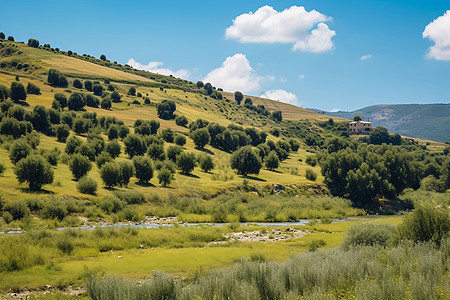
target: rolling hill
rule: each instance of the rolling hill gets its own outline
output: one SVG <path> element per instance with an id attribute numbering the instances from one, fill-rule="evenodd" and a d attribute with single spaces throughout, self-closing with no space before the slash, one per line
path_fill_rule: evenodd
<path id="1" fill-rule="evenodd" d="M 318 113 L 322 113 L 336 117 L 351 119 L 356 115 L 360 116 L 365 120 L 370 120 L 374 126 L 381 126 L 386 127 L 391 133 L 398 133 L 405 136 L 442 142 L 450 141 L 450 134 L 448 130 L 450 123 L 450 103 L 445 104 L 408 104 L 386 105 L 378 105 L 370 106 L 350 112 L 341 111 L 337 112 L 326 112 L 316 109 L 309 109 Z"/>

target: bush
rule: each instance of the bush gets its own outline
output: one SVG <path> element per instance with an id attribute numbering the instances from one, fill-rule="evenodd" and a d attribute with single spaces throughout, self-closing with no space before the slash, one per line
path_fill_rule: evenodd
<path id="1" fill-rule="evenodd" d="M 31 155 L 19 161 L 14 171 L 20 183 L 27 182 L 29 186 L 30 190 L 36 191 L 41 189 L 42 185 L 52 183 L 54 178 L 54 174 L 49 163 L 40 156 L 36 155 Z"/>
<path id="2" fill-rule="evenodd" d="M 306 178 L 311 181 L 315 181 L 317 177 L 317 174 L 311 169 L 307 169 L 305 175 Z"/>
<path id="3" fill-rule="evenodd" d="M 153 143 L 149 145 L 147 153 L 153 160 L 163 160 L 165 159 L 165 155 L 164 146 L 160 144 L 154 143 Z"/>
<path id="4" fill-rule="evenodd" d="M 194 153 L 184 152 L 179 155 L 178 155 L 176 160 L 178 168 L 181 169 L 182 173 L 184 174 L 188 174 L 194 170 L 196 163 L 196 159 Z"/>
<path id="5" fill-rule="evenodd" d="M 112 106 L 112 104 L 110 100 L 105 98 L 106 99 L 102 99 L 101 102 L 101 108 L 106 109 L 104 110 L 109 110 Z"/>
<path id="6" fill-rule="evenodd" d="M 7 99 L 8 98 L 9 98 L 10 93 L 8 88 L 6 86 L 0 85 L 0 101 L 3 101 Z"/>
<path id="7" fill-rule="evenodd" d="M 114 194 L 116 197 L 130 205 L 133 204 L 141 204 L 146 202 L 146 199 L 144 194 L 138 191 L 132 190 L 128 191 L 115 191 Z"/>
<path id="8" fill-rule="evenodd" d="M 448 208 L 434 208 L 430 206 L 420 205 L 412 211 L 413 212 L 405 216 L 403 223 L 398 226 L 398 238 L 412 240 L 416 242 L 432 242 L 440 246 L 441 241 L 449 236 L 450 230 L 450 216 Z"/>
<path id="9" fill-rule="evenodd" d="M 70 97 L 68 102 L 68 106 L 69 110 L 73 110 L 77 111 L 82 110 L 85 105 L 86 105 L 85 100 L 82 94 L 80 93 L 74 92 L 76 93 L 72 93 Z"/>
<path id="10" fill-rule="evenodd" d="M 140 182 L 145 183 L 147 183 L 153 176 L 153 172 L 152 161 L 148 157 L 140 156 L 136 156 L 132 159 L 135 169 L 135 174 L 136 178 L 138 178 Z"/>
<path id="11" fill-rule="evenodd" d="M 174 139 L 175 144 L 179 146 L 184 146 L 186 143 L 186 137 L 183 135 L 176 135 Z"/>
<path id="12" fill-rule="evenodd" d="M 14 37 L 12 36 L 8 36 L 7 40 L 10 41 L 14 41 Z"/>
<path id="13" fill-rule="evenodd" d="M 181 147 L 176 145 L 172 145 L 168 147 L 166 153 L 167 151 L 167 158 L 172 161 L 175 162 L 176 162 L 177 156 L 183 152 L 181 151 L 183 151 Z"/>
<path id="14" fill-rule="evenodd" d="M 115 196 L 104 196 L 100 203 L 100 208 L 107 213 L 116 213 L 123 209 L 126 205 L 125 201 L 121 200 Z"/>
<path id="15" fill-rule="evenodd" d="M 100 60 L 105 61 L 106 61 L 106 55 L 103 54 L 100 56 Z"/>
<path id="16" fill-rule="evenodd" d="M 2 217 L 6 224 L 8 224 L 12 222 L 14 218 L 13 217 L 10 212 L 5 211 L 4 213 L 3 211 Z"/>
<path id="17" fill-rule="evenodd" d="M 235 100 L 236 101 L 238 105 L 240 105 L 243 99 L 243 95 L 240 91 L 236 91 L 234 94 Z"/>
<path id="18" fill-rule="evenodd" d="M 392 225 L 388 224 L 377 224 L 365 223 L 351 226 L 347 232 L 344 239 L 343 245 L 344 249 L 348 249 L 349 247 L 362 246 L 379 246 L 386 247 L 389 241 L 393 236 L 395 229 Z"/>
<path id="19" fill-rule="evenodd" d="M 2 32 L 0 32 L 0 39 L 4 39 L 3 40 L 5 39 L 5 34 Z"/>
<path id="20" fill-rule="evenodd" d="M 130 87 L 130 89 L 128 91 L 128 95 L 135 96 L 136 96 L 136 88 L 134 87 Z"/>
<path id="21" fill-rule="evenodd" d="M 66 107 L 67 107 L 68 103 L 67 97 L 64 94 L 60 93 L 56 93 L 54 96 L 54 100 L 57 101 L 62 109 Z"/>
<path id="22" fill-rule="evenodd" d="M 69 162 L 69 167 L 75 179 L 78 180 L 82 177 L 84 176 L 91 170 L 92 166 L 90 161 L 89 158 L 83 155 L 79 154 L 74 154 Z"/>
<path id="23" fill-rule="evenodd" d="M 40 88 L 32 83 L 29 82 L 27 86 L 27 93 L 29 94 L 33 94 L 37 95 L 41 94 L 40 89 Z"/>
<path id="24" fill-rule="evenodd" d="M 151 102 L 149 98 L 147 97 L 145 97 L 144 102 L 144 104 L 149 105 L 151 104 Z"/>
<path id="25" fill-rule="evenodd" d="M 26 140 L 22 139 L 19 139 L 11 145 L 10 150 L 10 154 L 9 156 L 11 161 L 14 165 L 18 163 L 21 159 L 25 158 L 30 154 L 32 149 L 30 145 L 28 144 Z"/>
<path id="26" fill-rule="evenodd" d="M 103 86 L 99 84 L 95 84 L 93 87 L 93 91 L 94 95 L 98 96 L 102 96 L 103 90 Z"/>
<path id="27" fill-rule="evenodd" d="M 99 169 L 106 163 L 109 162 L 113 161 L 113 159 L 110 155 L 110 154 L 106 152 L 103 152 L 98 155 L 96 159 L 96 163 Z"/>
<path id="28" fill-rule="evenodd" d="M 81 89 L 83 88 L 83 84 L 82 83 L 79 79 L 75 79 L 73 82 L 73 87 L 80 89 Z"/>
<path id="29" fill-rule="evenodd" d="M 101 167 L 100 172 L 100 176 L 105 185 L 109 188 L 113 188 L 112 187 L 120 184 L 121 172 L 120 166 L 115 162 L 107 162 Z"/>
<path id="30" fill-rule="evenodd" d="M 30 214 L 30 210 L 27 205 L 27 203 L 23 200 L 15 200 L 5 205 L 4 210 L 10 213 L 14 220 L 19 220 Z"/>
<path id="31" fill-rule="evenodd" d="M 215 166 L 213 160 L 211 156 L 206 154 L 202 154 L 199 159 L 200 167 L 204 172 L 209 172 L 214 169 Z"/>
<path id="32" fill-rule="evenodd" d="M 161 136 L 163 140 L 169 143 L 172 143 L 174 139 L 174 132 L 173 130 L 169 128 L 166 128 L 161 131 Z"/>
<path id="33" fill-rule="evenodd" d="M 98 108 L 100 104 L 100 102 L 98 98 L 90 94 L 86 94 L 84 98 L 85 98 L 85 100 L 86 106 L 91 107 Z"/>
<path id="34" fill-rule="evenodd" d="M 119 156 L 121 152 L 121 148 L 120 144 L 116 141 L 110 141 L 112 142 L 108 142 L 105 147 L 106 152 L 114 159 Z"/>
<path id="35" fill-rule="evenodd" d="M 31 47 L 38 48 L 39 46 L 39 41 L 35 39 L 29 39 L 27 44 L 29 44 L 27 45 Z"/>
<path id="36" fill-rule="evenodd" d="M 11 100 L 16 101 L 22 100 L 26 100 L 27 96 L 26 90 L 25 89 L 21 82 L 12 81 L 14 82 L 11 82 L 10 92 L 10 96 Z"/>
<path id="37" fill-rule="evenodd" d="M 280 111 L 273 111 L 271 115 L 273 119 L 279 122 L 283 121 L 282 120 L 282 112 Z"/>
<path id="38" fill-rule="evenodd" d="M 86 90 L 90 91 L 91 93 L 93 89 L 93 85 L 92 81 L 86 80 L 88 81 L 85 81 L 84 85 Z"/>
<path id="39" fill-rule="evenodd" d="M 3 175 L 4 171 L 5 173 L 6 168 L 4 164 L 0 162 L 0 176 Z"/>
<path id="40" fill-rule="evenodd" d="M 116 91 L 115 91 L 111 94 L 110 98 L 111 97 L 112 102 L 113 102 L 117 103 L 121 101 L 121 95 Z"/>
<path id="41" fill-rule="evenodd" d="M 181 126 L 186 127 L 188 123 L 188 121 L 186 117 L 184 116 L 179 116 L 175 118 L 175 121 L 178 126 Z"/>
<path id="42" fill-rule="evenodd" d="M 59 238 L 56 243 L 57 247 L 62 253 L 70 255 L 73 251 L 75 247 L 74 242 L 73 244 L 72 240 L 65 238 Z"/>
<path id="43" fill-rule="evenodd" d="M 77 187 L 78 191 L 84 194 L 89 194 L 93 195 L 96 193 L 97 189 L 97 182 L 93 179 L 91 177 L 85 176 L 81 178 L 80 178 L 77 184 Z"/>
<path id="44" fill-rule="evenodd" d="M 138 155 L 142 155 L 146 152 L 146 147 L 143 140 L 141 136 L 134 134 L 130 134 L 124 139 L 125 149 L 125 153 L 127 153 L 130 157 L 131 158 L 134 156 Z"/>
<path id="45" fill-rule="evenodd" d="M 54 132 L 56 136 L 58 141 L 64 143 L 66 142 L 67 138 L 70 134 L 70 129 L 68 125 L 66 124 L 60 124 L 54 126 Z"/>
<path id="46" fill-rule="evenodd" d="M 278 168 L 279 164 L 279 160 L 278 156 L 276 152 L 272 150 L 273 151 L 270 151 L 265 160 L 265 165 L 267 169 L 272 170 Z"/>
<path id="47" fill-rule="evenodd" d="M 131 177 L 133 176 L 135 171 L 132 162 L 128 160 L 124 160 L 126 161 L 121 161 L 118 163 L 120 168 L 121 173 L 120 176 L 120 185 L 123 186 L 121 185 L 127 186 L 129 182 Z"/>
<path id="48" fill-rule="evenodd" d="M 67 87 L 68 83 L 68 82 L 65 76 L 61 74 L 58 70 L 52 69 L 50 69 L 48 75 L 48 83 L 53 86 L 58 87 Z"/>
<path id="49" fill-rule="evenodd" d="M 78 147 L 81 146 L 82 142 L 78 137 L 74 136 L 71 136 L 66 142 L 65 152 L 68 154 L 72 154 L 76 152 Z"/>
<path id="50" fill-rule="evenodd" d="M 173 119 L 175 118 L 174 113 L 176 109 L 176 105 L 174 101 L 168 100 L 163 100 L 162 102 L 157 104 L 157 112 L 158 116 L 162 119 Z"/>
<path id="51" fill-rule="evenodd" d="M 171 172 L 167 169 L 166 168 L 162 168 L 158 173 L 158 179 L 160 184 L 164 187 L 169 186 L 173 178 L 173 176 Z"/>
<path id="52" fill-rule="evenodd" d="M 208 130 L 206 129 L 208 128 L 201 128 L 191 132 L 190 136 L 192 139 L 197 148 L 202 149 L 209 143 L 210 139 L 210 135 Z"/>
<path id="53" fill-rule="evenodd" d="M 254 152 L 250 146 L 246 146 L 240 148 L 234 152 L 231 158 L 231 168 L 237 170 L 239 174 L 246 176 L 249 174 L 259 174 L 261 166 L 261 162 L 258 156 Z"/>

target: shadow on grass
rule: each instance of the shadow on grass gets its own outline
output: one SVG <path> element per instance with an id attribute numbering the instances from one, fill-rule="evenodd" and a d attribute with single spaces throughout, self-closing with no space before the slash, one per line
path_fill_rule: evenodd
<path id="1" fill-rule="evenodd" d="M 178 174 L 183 175 L 188 177 L 197 178 L 201 178 L 199 176 L 189 173 L 185 174 L 187 173 L 183 173 L 181 172 Z"/>
<path id="2" fill-rule="evenodd" d="M 247 179 L 253 180 L 255 181 L 266 182 L 267 180 L 257 177 L 253 176 L 248 176 L 248 175 L 246 176 L 242 176 L 242 178 Z"/>
<path id="3" fill-rule="evenodd" d="M 14 101 L 14 104 L 16 104 L 26 107 L 30 107 L 30 104 L 25 101 Z"/>
<path id="4" fill-rule="evenodd" d="M 135 184 L 141 187 L 155 187 L 155 185 L 149 182 L 136 182 Z"/>
<path id="5" fill-rule="evenodd" d="M 38 191 L 31 190 L 28 188 L 20 188 L 21 191 L 25 193 L 32 194 L 45 194 L 50 195 L 55 194 L 54 192 L 43 189 L 37 190 Z"/>
<path id="6" fill-rule="evenodd" d="M 265 169 L 271 172 L 276 173 L 282 174 L 282 172 L 274 169 L 275 170 Z"/>
<path id="7" fill-rule="evenodd" d="M 202 152 L 206 153 L 210 155 L 215 155 L 215 153 L 207 149 L 203 148 L 204 149 L 198 148 L 196 147 L 195 149 Z"/>

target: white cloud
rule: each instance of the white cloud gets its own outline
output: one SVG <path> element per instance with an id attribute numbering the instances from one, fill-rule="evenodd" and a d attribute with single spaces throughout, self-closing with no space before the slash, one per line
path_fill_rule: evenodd
<path id="1" fill-rule="evenodd" d="M 147 71 L 164 75 L 173 75 L 173 76 L 178 78 L 189 79 L 191 75 L 191 73 L 187 70 L 182 69 L 180 70 L 174 71 L 170 69 L 160 67 L 165 63 L 161 62 L 155 61 L 150 62 L 146 65 L 140 63 L 131 58 L 128 62 L 127 64 L 138 70 L 143 70 Z"/>
<path id="2" fill-rule="evenodd" d="M 259 96 L 262 98 L 265 98 L 275 100 L 279 100 L 279 101 L 295 105 L 299 105 L 297 96 L 294 94 L 281 89 L 278 89 L 274 90 L 269 90 Z"/>
<path id="3" fill-rule="evenodd" d="M 371 54 L 366 54 L 368 55 L 364 55 L 360 57 L 360 61 L 364 61 L 372 58 L 374 56 Z"/>
<path id="4" fill-rule="evenodd" d="M 305 75 L 304 74 L 300 74 L 299 77 L 300 79 L 304 79 L 305 77 Z"/>
<path id="5" fill-rule="evenodd" d="M 337 34 L 324 23 L 333 19 L 314 10 L 307 12 L 303 6 L 293 6 L 280 12 L 267 5 L 258 9 L 254 12 L 245 13 L 235 18 L 232 25 L 226 29 L 225 36 L 229 39 L 235 39 L 243 43 L 294 43 L 293 50 L 298 50 L 317 53 L 331 50 L 334 45 L 331 38 Z"/>
<path id="6" fill-rule="evenodd" d="M 341 110 L 338 108 L 334 108 L 329 112 L 337 112 Z"/>
<path id="7" fill-rule="evenodd" d="M 447 10 L 445 14 L 439 17 L 432 22 L 428 24 L 422 34 L 423 38 L 427 38 L 434 42 L 434 45 L 430 47 L 426 57 L 438 60 L 450 60 L 450 10 Z"/>
<path id="8" fill-rule="evenodd" d="M 274 76 L 263 77 L 258 75 L 255 70 L 251 67 L 250 63 L 244 54 L 238 53 L 234 55 L 226 58 L 221 67 L 213 70 L 203 79 L 204 83 L 209 82 L 215 86 L 220 87 L 227 91 L 239 91 L 246 93 L 260 89 L 260 83 L 264 80 L 273 80 Z"/>

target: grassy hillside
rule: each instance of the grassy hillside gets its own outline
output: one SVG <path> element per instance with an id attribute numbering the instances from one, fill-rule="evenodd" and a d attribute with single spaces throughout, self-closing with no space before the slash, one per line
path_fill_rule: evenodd
<path id="1" fill-rule="evenodd" d="M 448 127 L 450 123 L 450 104 L 409 104 L 387 105 L 376 105 L 367 107 L 351 112 L 324 112 L 325 114 L 337 117 L 352 119 L 354 115 L 359 115 L 366 120 L 369 119 L 376 126 L 382 126 L 387 128 L 390 132 L 397 133 L 405 136 L 441 142 L 445 142 L 450 140 L 450 135 L 448 131 Z M 312 110 L 320 113 L 320 110 Z"/>

